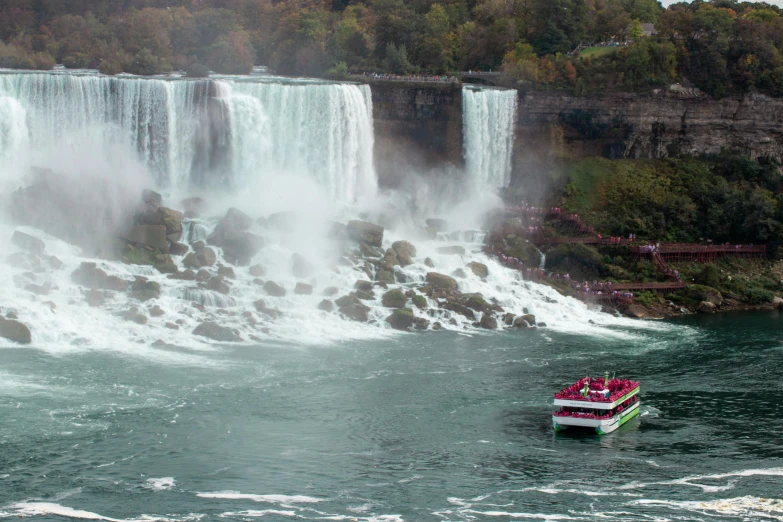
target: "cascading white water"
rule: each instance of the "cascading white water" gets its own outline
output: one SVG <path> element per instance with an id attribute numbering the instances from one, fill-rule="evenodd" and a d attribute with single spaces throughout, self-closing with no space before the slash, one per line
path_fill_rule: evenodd
<path id="1" fill-rule="evenodd" d="M 0 75 L 0 110 L 4 117 L 0 125 L 0 150 L 12 151 L 22 146 L 18 136 L 28 134 L 32 150 L 41 151 L 57 146 L 83 144 L 85 133 L 98 131 L 103 139 L 136 152 L 161 187 L 183 192 L 193 187 L 236 189 L 262 178 L 268 182 L 279 176 L 292 173 L 310 176 L 337 200 L 347 203 L 374 193 L 376 182 L 373 160 L 372 108 L 369 87 L 348 84 L 248 82 L 228 80 L 198 81 L 127 78 L 109 78 L 100 76 L 41 73 L 8 73 Z"/>
<path id="2" fill-rule="evenodd" d="M 463 101 L 463 142 L 466 172 L 472 188 L 482 190 L 492 190 L 508 186 L 511 176 L 514 135 L 514 129 L 517 118 L 517 99 L 515 90 L 507 90 L 471 87 L 464 87 L 462 91 Z"/>
<path id="3" fill-rule="evenodd" d="M 330 195 L 340 201 L 353 202 L 360 196 L 371 196 L 377 186 L 373 163 L 373 140 L 372 107 L 369 87 L 343 84 L 320 84 L 310 83 L 294 85 L 247 82 L 232 82 L 226 95 L 229 100 L 231 118 L 233 167 L 238 176 L 259 176 L 259 166 L 264 166 L 267 173 L 309 175 L 316 179 L 321 186 L 329 188 Z"/>

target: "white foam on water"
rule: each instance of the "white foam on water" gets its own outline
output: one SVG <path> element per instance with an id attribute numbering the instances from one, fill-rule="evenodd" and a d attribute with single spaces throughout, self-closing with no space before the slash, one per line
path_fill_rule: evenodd
<path id="1" fill-rule="evenodd" d="M 681 485 L 699 488 L 707 493 L 724 491 L 732 489 L 736 486 L 738 480 L 729 480 L 725 485 L 714 485 L 697 483 L 699 481 L 733 479 L 758 476 L 783 477 L 783 468 L 765 468 L 760 469 L 751 469 L 718 474 L 688 476 L 682 478 L 664 481 L 652 482 L 634 482 L 618 487 L 619 490 L 640 489 L 654 485 Z"/>
<path id="2" fill-rule="evenodd" d="M 156 491 L 164 491 L 170 489 L 176 485 L 176 480 L 172 477 L 164 477 L 162 478 L 153 478 L 147 479 L 145 486 L 147 488 Z"/>
<path id="3" fill-rule="evenodd" d="M 20 502 L 7 507 L 15 511 L 11 511 L 12 516 L 23 517 L 55 515 L 70 519 L 93 520 L 101 520 L 111 522 L 175 522 L 200 519 L 202 515 L 198 514 L 174 518 L 150 515 L 141 515 L 137 518 L 129 519 L 121 519 L 113 518 L 88 511 L 64 506 L 56 503 L 46 502 Z"/>
<path id="4" fill-rule="evenodd" d="M 723 517 L 730 516 L 741 517 L 747 520 L 757 520 L 761 519 L 776 520 L 783 520 L 783 500 L 777 499 L 762 498 L 751 496 L 703 501 L 681 501 L 646 499 L 642 499 L 632 502 L 631 505 L 644 506 L 654 506 L 699 513 L 710 516 L 719 516 Z"/>
<path id="5" fill-rule="evenodd" d="M 326 499 L 300 495 L 289 495 L 267 494 L 262 495 L 256 494 L 246 494 L 234 491 L 224 491 L 220 492 L 197 492 L 196 495 L 202 498 L 208 498 L 234 500 L 250 500 L 256 502 L 261 502 L 279 504 L 294 504 L 303 503 L 308 504 L 322 502 Z"/>
<path id="6" fill-rule="evenodd" d="M 254 518 L 263 517 L 269 515 L 277 515 L 298 518 L 299 516 L 296 511 L 274 510 L 244 510 L 246 511 L 230 512 L 225 512 L 219 515 L 221 517 L 250 517 Z"/>

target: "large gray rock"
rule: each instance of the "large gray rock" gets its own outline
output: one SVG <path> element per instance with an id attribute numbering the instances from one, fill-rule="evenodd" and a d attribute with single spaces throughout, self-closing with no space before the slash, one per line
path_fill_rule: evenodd
<path id="1" fill-rule="evenodd" d="M 428 272 L 426 275 L 426 281 L 435 289 L 450 291 L 456 290 L 458 285 L 455 279 L 446 275 L 434 272 Z"/>
<path id="2" fill-rule="evenodd" d="M 2 318 L 0 315 L 0 337 L 4 338 L 13 342 L 20 344 L 31 344 L 31 333 L 29 328 L 21 322 L 14 320 Z"/>
<path id="3" fill-rule="evenodd" d="M 165 225 L 135 225 L 125 233 L 120 236 L 126 240 L 137 245 L 150 247 L 164 253 L 168 253 L 168 246 L 169 242 Z"/>
<path id="4" fill-rule="evenodd" d="M 148 208 L 145 212 L 138 213 L 134 219 L 136 225 L 161 225 L 166 227 L 166 235 L 170 241 L 180 241 L 182 234 L 182 226 L 183 214 L 176 210 L 160 206 L 153 209 Z"/>
<path id="5" fill-rule="evenodd" d="M 701 301 L 697 307 L 697 311 L 701 313 L 711 313 L 715 311 L 717 307 L 714 303 L 707 301 Z"/>
<path id="6" fill-rule="evenodd" d="M 398 289 L 393 289 L 385 293 L 382 298 L 382 302 L 383 306 L 390 308 L 404 308 L 407 301 L 406 297 L 402 291 Z"/>
<path id="7" fill-rule="evenodd" d="M 397 241 L 392 244 L 392 248 L 396 254 L 399 261 L 400 265 L 404 267 L 413 264 L 413 259 L 416 255 L 416 247 L 407 241 Z"/>
<path id="8" fill-rule="evenodd" d="M 340 307 L 339 312 L 349 318 L 355 321 L 362 322 L 367 322 L 369 318 L 368 315 L 370 309 L 366 306 L 361 304 L 349 304 L 349 305 Z"/>
<path id="9" fill-rule="evenodd" d="M 498 325 L 496 318 L 488 313 L 485 313 L 482 317 L 479 325 L 483 328 L 492 330 L 497 329 Z"/>
<path id="10" fill-rule="evenodd" d="M 283 287 L 276 283 L 272 281 L 268 281 L 262 286 L 268 295 L 276 297 L 283 297 L 286 295 L 286 291 Z"/>
<path id="11" fill-rule="evenodd" d="M 472 262 L 467 265 L 476 276 L 483 279 L 487 277 L 489 272 L 488 268 L 485 264 L 477 262 Z"/>
<path id="12" fill-rule="evenodd" d="M 401 308 L 396 310 L 384 320 L 393 328 L 397 330 L 408 330 L 414 323 L 414 315 L 411 309 L 405 308 Z"/>
<path id="13" fill-rule="evenodd" d="M 334 310 L 334 304 L 332 301 L 324 299 L 319 303 L 318 308 L 320 310 L 330 313 Z"/>
<path id="14" fill-rule="evenodd" d="M 35 254 L 39 255 L 43 254 L 45 247 L 45 243 L 40 239 L 20 231 L 16 230 L 13 234 L 11 239 L 13 244 L 18 247 L 29 251 Z"/>
<path id="15" fill-rule="evenodd" d="M 74 282 L 87 288 L 120 291 L 126 291 L 132 283 L 116 276 L 109 276 L 93 262 L 82 262 L 79 268 L 72 273 L 71 277 Z"/>
<path id="16" fill-rule="evenodd" d="M 443 308 L 461 315 L 472 321 L 476 319 L 474 311 L 466 306 L 454 301 L 450 301 L 445 303 L 442 307 Z"/>
<path id="17" fill-rule="evenodd" d="M 193 334 L 208 338 L 220 342 L 243 342 L 242 338 L 237 330 L 222 326 L 213 322 L 203 322 L 196 327 L 193 331 Z"/>
<path id="18" fill-rule="evenodd" d="M 208 238 L 209 243 L 223 248 L 224 258 L 231 263 L 241 265 L 248 265 L 253 256 L 264 246 L 264 239 L 247 231 L 253 224 L 252 218 L 235 208 L 230 208 L 215 230 Z"/>
<path id="19" fill-rule="evenodd" d="M 313 286 L 305 283 L 297 282 L 295 288 L 294 293 L 298 295 L 313 295 Z"/>
<path id="20" fill-rule="evenodd" d="M 197 256 L 198 261 L 200 267 L 208 266 L 212 266 L 216 263 L 217 257 L 215 252 L 212 248 L 206 247 L 201 249 Z M 192 268 L 200 268 L 195 266 L 189 266 Z"/>
<path id="21" fill-rule="evenodd" d="M 384 228 L 378 225 L 363 221 L 354 220 L 347 223 L 347 232 L 350 238 L 357 241 L 362 242 L 374 247 L 381 248 L 383 240 Z"/>

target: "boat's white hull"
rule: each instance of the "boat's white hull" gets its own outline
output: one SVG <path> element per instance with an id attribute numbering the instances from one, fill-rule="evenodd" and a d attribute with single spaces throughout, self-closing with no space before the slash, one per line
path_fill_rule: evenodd
<path id="1" fill-rule="evenodd" d="M 599 434 L 606 434 L 614 431 L 637 415 L 639 414 L 640 402 L 636 402 L 621 413 L 608 419 L 586 419 L 584 418 L 552 416 L 555 431 L 562 431 L 570 427 L 587 428 L 592 428 Z"/>

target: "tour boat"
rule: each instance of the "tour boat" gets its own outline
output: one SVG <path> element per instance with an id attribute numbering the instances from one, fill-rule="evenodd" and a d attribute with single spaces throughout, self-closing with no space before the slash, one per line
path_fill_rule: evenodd
<path id="1" fill-rule="evenodd" d="M 571 428 L 591 429 L 600 435 L 611 433 L 638 415 L 640 408 L 639 394 L 640 382 L 631 380 L 610 378 L 608 372 L 604 378 L 585 377 L 574 384 L 555 394 L 554 405 L 559 408 L 552 416 L 555 432 Z"/>

